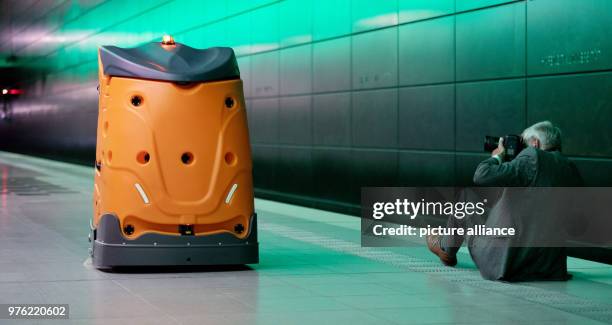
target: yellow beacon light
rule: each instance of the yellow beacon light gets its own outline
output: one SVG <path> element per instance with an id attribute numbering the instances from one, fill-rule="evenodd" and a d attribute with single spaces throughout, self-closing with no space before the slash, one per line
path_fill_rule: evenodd
<path id="1" fill-rule="evenodd" d="M 162 39 L 162 45 L 175 45 L 175 42 L 172 36 L 168 35 L 164 35 Z"/>

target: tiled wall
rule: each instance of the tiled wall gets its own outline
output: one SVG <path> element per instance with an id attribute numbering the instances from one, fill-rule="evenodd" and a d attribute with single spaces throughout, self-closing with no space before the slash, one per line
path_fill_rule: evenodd
<path id="1" fill-rule="evenodd" d="M 77 1 L 37 2 L 14 5 L 13 22 L 3 20 L 3 52 L 9 47 L 39 72 L 32 75 L 30 95 L 15 105 L 13 122 L 0 122 L 0 137 L 23 150 L 35 146 L 69 155 L 74 148 L 93 153 L 96 106 L 96 45 L 107 44 L 130 46 L 156 39 L 163 33 L 174 33 L 176 40 L 195 47 L 232 46 L 236 51 L 245 85 L 255 168 L 255 183 L 260 196 L 338 210 L 356 212 L 361 186 L 438 185 L 470 184 L 474 166 L 483 158 L 482 143 L 483 136 L 517 133 L 530 124 L 547 118 L 561 126 L 564 137 L 564 152 L 576 161 L 588 185 L 612 185 L 612 37 L 612 0 L 396 0 L 172 1 L 108 1 L 81 3 Z"/>
<path id="2" fill-rule="evenodd" d="M 560 125 L 564 135 L 564 152 L 574 158 L 589 185 L 612 185 L 612 58 L 612 39 L 606 36 L 612 23 L 612 2 L 591 0 L 473 1 L 337 1 L 333 4 L 313 4 L 312 36 L 303 38 L 303 44 L 284 44 L 285 37 L 279 36 L 280 49 L 242 56 L 240 60 L 243 68 L 250 69 L 249 114 L 259 194 L 317 206 L 350 209 L 358 205 L 360 186 L 469 185 L 475 166 L 486 155 L 481 152 L 483 136 L 516 133 L 533 123 L 547 118 Z M 269 8 L 268 17 L 293 15 L 281 8 Z M 332 20 L 335 26 L 328 31 L 324 26 Z M 335 16 L 323 20 L 320 15 Z M 304 4 L 300 11 L 309 11 Z"/>

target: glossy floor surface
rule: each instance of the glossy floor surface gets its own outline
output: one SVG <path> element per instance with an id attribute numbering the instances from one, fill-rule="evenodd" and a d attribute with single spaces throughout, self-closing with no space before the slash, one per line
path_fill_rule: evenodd
<path id="1" fill-rule="evenodd" d="M 261 263 L 250 267 L 189 269 L 135 269 L 118 272 L 103 272 L 92 268 L 87 255 L 93 167 L 89 168 L 8 153 L 0 153 L 0 304 L 39 303 L 62 303 L 70 305 L 70 324 L 317 324 L 502 323 L 526 323 L 583 324 L 612 322 L 612 266 L 572 259 L 568 260 L 574 280 L 565 283 L 551 282 L 520 284 L 507 284 L 482 280 L 466 252 L 461 250 L 457 269 L 443 267 L 422 247 L 396 248 L 362 248 L 359 243 L 359 218 L 262 200 L 255 202 L 259 218 Z M 58 324 L 62 321 L 17 321 L 13 324 Z"/>

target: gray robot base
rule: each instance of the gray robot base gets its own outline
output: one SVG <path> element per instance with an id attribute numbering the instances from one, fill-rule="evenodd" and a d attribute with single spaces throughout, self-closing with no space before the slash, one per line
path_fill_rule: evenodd
<path id="1" fill-rule="evenodd" d="M 240 239 L 228 233 L 223 233 L 205 236 L 176 236 L 151 233 L 145 234 L 135 239 L 129 239 L 123 236 L 118 218 L 112 214 L 105 214 L 101 218 L 97 228 L 91 230 L 90 238 L 92 245 L 90 252 L 93 266 L 102 269 L 130 266 L 186 266 L 255 264 L 259 262 L 259 256 L 257 236 L 257 214 L 252 216 L 248 237 Z"/>

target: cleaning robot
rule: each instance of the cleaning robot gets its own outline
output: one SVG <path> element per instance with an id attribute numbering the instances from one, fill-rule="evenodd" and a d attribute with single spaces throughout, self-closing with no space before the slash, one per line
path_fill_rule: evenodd
<path id="1" fill-rule="evenodd" d="M 170 36 L 164 36 L 163 41 L 150 43 L 134 48 L 104 46 L 99 49 L 99 103 L 93 208 L 90 237 L 92 264 L 98 268 L 152 265 L 221 265 L 258 263 L 257 219 L 254 210 L 251 155 L 242 83 L 234 53 L 231 48 L 219 47 L 198 50 L 176 42 Z"/>

